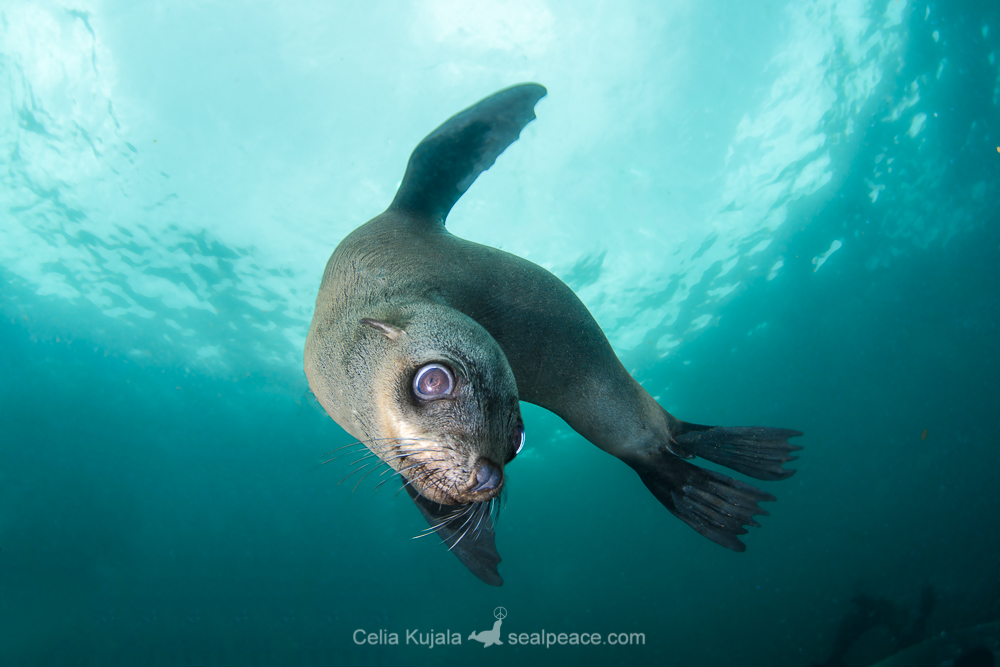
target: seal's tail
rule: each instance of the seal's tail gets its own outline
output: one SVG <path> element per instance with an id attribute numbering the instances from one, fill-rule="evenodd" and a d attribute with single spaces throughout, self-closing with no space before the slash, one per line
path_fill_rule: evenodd
<path id="1" fill-rule="evenodd" d="M 716 472 L 703 469 L 665 451 L 630 462 L 646 486 L 667 509 L 702 535 L 727 548 L 742 552 L 746 547 L 737 537 L 747 533 L 745 526 L 759 527 L 753 516 L 769 514 L 757 503 L 776 500 L 774 496 L 752 486 Z M 673 428 L 678 449 L 762 480 L 780 480 L 791 476 L 795 471 L 782 468 L 782 464 L 795 459 L 790 453 L 802 448 L 787 442 L 788 437 L 802 436 L 801 432 L 785 429 L 750 427 L 711 427 L 681 422 Z"/>
<path id="2" fill-rule="evenodd" d="M 782 480 L 792 475 L 797 471 L 783 468 L 782 464 L 798 459 L 790 453 L 803 448 L 786 442 L 788 438 L 802 436 L 802 432 L 788 429 L 759 427 L 715 427 L 681 422 L 672 428 L 677 442 L 685 451 L 754 478 L 767 481 Z"/>
<path id="3" fill-rule="evenodd" d="M 775 501 L 775 497 L 752 486 L 718 473 L 700 468 L 669 453 L 663 453 L 655 463 L 642 465 L 631 464 L 647 487 L 668 510 L 699 533 L 724 547 L 741 552 L 747 548 L 737 537 L 748 532 L 744 526 L 760 527 L 752 517 L 769 514 L 757 504 L 763 501 Z"/>

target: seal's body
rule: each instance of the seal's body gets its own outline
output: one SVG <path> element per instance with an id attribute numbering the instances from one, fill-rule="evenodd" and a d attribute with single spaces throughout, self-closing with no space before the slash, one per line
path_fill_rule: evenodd
<path id="1" fill-rule="evenodd" d="M 331 417 L 404 477 L 404 485 L 430 524 L 476 576 L 494 585 L 500 584 L 491 518 L 484 508 L 504 487 L 504 467 L 520 449 L 524 436 L 517 400 L 527 401 L 555 412 L 586 439 L 634 468 L 651 491 L 673 513 L 704 536 L 736 551 L 746 548 L 738 538 L 762 511 L 756 503 L 775 498 L 749 485 L 684 461 L 697 455 L 759 479 L 782 479 L 794 473 L 781 467 L 796 447 L 786 442 L 798 431 L 764 428 L 716 428 L 685 423 L 666 412 L 625 370 L 593 317 L 568 286 L 546 270 L 519 257 L 458 238 L 445 230 L 445 217 L 459 197 L 534 118 L 533 106 L 546 92 L 540 85 L 526 84 L 501 91 L 447 121 L 416 147 L 395 200 L 387 211 L 355 230 L 337 247 L 326 268 L 306 346 L 305 367 L 310 386 Z"/>

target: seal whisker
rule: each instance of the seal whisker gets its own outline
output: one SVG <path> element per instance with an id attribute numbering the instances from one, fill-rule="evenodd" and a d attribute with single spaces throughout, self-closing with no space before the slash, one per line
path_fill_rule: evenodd
<path id="1" fill-rule="evenodd" d="M 475 527 L 473 531 L 474 536 L 479 534 L 480 529 L 483 519 L 487 513 L 487 508 L 492 505 L 492 499 L 487 503 L 477 503 L 479 506 L 476 511 L 480 515 Z"/>
<path id="2" fill-rule="evenodd" d="M 428 469 L 418 474 L 416 473 L 412 476 L 408 477 L 403 474 L 406 472 L 423 467 L 426 467 L 428 462 L 419 462 L 421 463 L 414 464 L 408 467 L 394 472 L 390 477 L 390 479 L 395 476 L 399 476 L 412 482 L 419 478 L 426 473 L 429 474 L 435 469 Z"/>
<path id="3" fill-rule="evenodd" d="M 442 521 L 439 523 L 423 530 L 421 536 L 427 535 L 448 524 L 460 519 L 470 512 L 473 504 L 469 504 L 461 505 L 443 517 Z"/>
<path id="4" fill-rule="evenodd" d="M 345 452 L 339 455 L 330 457 L 320 462 L 322 466 L 344 456 L 354 455 L 359 453 L 365 449 L 365 447 L 359 447 L 358 449 Z"/>
<path id="5" fill-rule="evenodd" d="M 378 456 L 375 452 L 370 452 L 364 455 L 357 459 L 352 462 L 348 465 L 353 466 L 361 462 Z"/>
<path id="6" fill-rule="evenodd" d="M 393 438 L 376 438 L 365 440 L 360 440 L 347 444 L 325 453 L 324 456 L 329 455 L 347 448 L 362 445 L 370 448 L 372 443 L 379 442 L 384 442 L 398 440 L 404 440 L 401 438 L 391 437 Z"/>
<path id="7" fill-rule="evenodd" d="M 462 534 L 448 549 L 448 551 L 452 551 L 464 538 L 468 533 L 471 527 L 470 522 L 477 512 L 473 511 L 462 525 L 457 529 L 460 530 L 465 526 L 465 530 Z"/>
<path id="8" fill-rule="evenodd" d="M 506 508 L 508 497 L 508 490 L 506 486 L 501 490 L 501 494 L 497 498 L 496 515 L 495 522 L 499 521 L 500 518 L 503 512 Z"/>
<path id="9" fill-rule="evenodd" d="M 389 466 L 379 476 L 384 476 L 391 472 L 393 473 L 383 481 L 387 481 L 398 475 L 401 475 L 409 470 L 425 466 L 429 463 L 446 461 L 448 459 L 438 458 L 431 459 L 423 459 L 412 465 L 396 470 Z M 382 461 L 388 465 L 389 461 L 406 458 L 412 455 L 400 455 Z"/>
<path id="10" fill-rule="evenodd" d="M 402 479 L 403 483 L 400 488 L 393 496 L 394 499 L 408 485 L 416 489 L 413 482 L 417 480 L 439 471 L 433 469 L 429 469 L 420 473 L 412 478 L 407 478 L 404 476 L 400 475 L 400 479 Z"/>
<path id="11" fill-rule="evenodd" d="M 428 469 L 414 474 L 413 476 L 407 477 L 403 473 L 413 469 L 418 469 L 422 467 L 426 467 L 426 462 L 420 462 L 409 467 L 395 472 L 388 479 L 398 476 L 405 481 L 404 484 L 411 484 L 415 481 L 433 473 L 434 469 Z"/>
<path id="12" fill-rule="evenodd" d="M 403 443 L 404 446 L 413 443 L 423 443 L 421 442 L 435 443 L 435 440 L 428 438 L 418 438 L 408 437 L 404 438 L 396 437 L 388 437 L 384 438 L 374 438 L 366 440 L 360 440 L 342 446 L 323 454 L 324 457 L 350 447 L 355 447 L 362 445 L 373 451 L 377 451 L 371 446 L 375 443 L 379 443 L 379 448 L 384 443 L 389 443 L 396 442 Z M 344 455 L 338 455 L 337 457 L 332 457 L 330 460 Z"/>
<path id="13" fill-rule="evenodd" d="M 432 459 L 430 460 L 423 460 L 417 463 L 402 469 L 397 470 L 390 467 L 389 469 L 382 472 L 381 476 L 392 473 L 389 478 L 398 475 L 408 470 L 433 461 L 440 461 L 444 459 Z"/>
<path id="14" fill-rule="evenodd" d="M 329 461 L 339 457 L 359 452 L 369 448 L 363 443 L 352 443 L 354 444 L 323 454 L 323 457 L 329 456 Z M 342 452 L 333 456 L 329 455 L 334 454 L 337 452 Z M 345 448 L 349 451 L 344 452 Z M 349 446 L 353 449 L 348 449 Z"/>
<path id="15" fill-rule="evenodd" d="M 415 456 L 416 454 L 423 453 L 432 452 L 439 453 L 439 450 L 433 449 L 422 449 L 398 454 L 388 458 L 382 459 L 387 462 L 390 461 Z M 434 459 L 437 460 L 445 460 L 443 459 Z"/>
<path id="16" fill-rule="evenodd" d="M 373 493 L 375 493 L 388 481 L 392 479 L 391 475 L 390 477 L 385 478 L 378 482 L 373 488 Z M 386 473 L 384 472 L 381 474 L 383 475 Z"/>
<path id="17" fill-rule="evenodd" d="M 440 521 L 424 529 L 416 536 L 413 539 L 426 536 L 436 531 L 440 528 L 461 517 L 464 513 L 468 511 L 469 505 L 460 505 L 454 510 L 446 514 L 442 517 L 438 517 Z"/>
<path id="18" fill-rule="evenodd" d="M 437 451 L 433 449 L 427 449 L 425 450 L 416 450 L 415 452 L 400 454 L 394 457 L 384 458 L 380 452 L 371 451 L 350 463 L 349 465 L 353 466 L 362 461 L 375 457 L 379 457 L 384 462 L 413 455 L 414 453 Z M 325 463 L 332 461 L 334 457 L 323 463 Z"/>
<path id="19" fill-rule="evenodd" d="M 489 518 L 491 523 L 494 523 L 494 509 L 496 498 L 495 496 L 489 500 L 486 510 L 486 513 Z"/>
<path id="20" fill-rule="evenodd" d="M 417 535 L 410 539 L 418 539 L 433 534 L 439 529 L 459 518 L 467 511 L 469 506 L 460 506 L 460 509 L 452 512 L 444 516 L 439 523 L 430 526 L 424 529 Z"/>
<path id="21" fill-rule="evenodd" d="M 369 453 L 354 461 L 349 465 L 354 465 L 373 456 L 377 456 L 383 460 L 383 462 L 388 462 L 400 458 L 412 456 L 419 453 L 432 452 L 439 452 L 440 450 L 436 448 L 431 448 L 415 450 L 410 450 L 388 457 L 383 457 L 383 451 L 372 450 L 368 447 Z M 331 457 L 321 462 L 322 466 L 344 456 L 358 454 L 363 450 L 358 448 L 358 450 L 345 453 L 337 456 Z M 384 453 L 389 453 L 394 450 L 389 447 Z"/>
<path id="22" fill-rule="evenodd" d="M 400 475 L 400 478 L 404 480 L 404 483 L 402 488 L 409 485 L 416 489 L 413 483 L 417 480 L 426 477 L 431 477 L 432 479 L 435 474 L 439 476 L 444 473 L 441 471 L 432 468 L 424 471 L 410 478 Z"/>
<path id="23" fill-rule="evenodd" d="M 336 456 L 331 457 L 323 461 L 322 465 L 329 463 L 336 459 L 359 454 L 366 451 L 368 452 L 360 458 L 355 460 L 351 465 L 352 465 L 371 456 L 380 456 L 380 451 L 372 450 L 369 446 L 364 447 L 359 447 L 358 449 L 345 452 Z"/>
<path id="24" fill-rule="evenodd" d="M 398 493 L 408 486 L 413 487 L 420 494 L 420 490 L 412 483 L 425 477 L 430 477 L 430 483 L 424 485 L 425 489 L 429 484 L 433 484 L 445 474 L 445 471 L 434 468 L 430 468 L 408 479 L 400 474 L 400 479 L 405 480 L 400 488 L 392 497 L 394 498 L 400 494 Z"/>
<path id="25" fill-rule="evenodd" d="M 412 469 L 429 466 L 427 465 L 431 463 L 447 462 L 450 459 L 444 458 L 432 458 L 430 459 L 423 459 L 409 466 L 395 471 L 392 476 L 397 476 L 405 477 L 404 473 Z M 434 468 L 428 468 L 427 472 L 435 472 L 433 471 L 441 472 Z"/>
<path id="26" fill-rule="evenodd" d="M 366 464 L 355 469 L 346 475 L 343 479 L 338 482 L 338 486 L 342 484 L 345 481 L 351 476 L 375 464 L 377 462 L 373 462 Z M 380 461 L 377 463 L 381 463 Z"/>
<path id="27" fill-rule="evenodd" d="M 446 461 L 449 459 L 437 458 L 432 459 L 424 459 L 413 465 L 399 470 L 393 470 L 390 466 L 380 474 L 380 477 L 385 477 L 373 487 L 373 492 L 377 492 L 386 482 L 397 476 L 407 479 L 402 474 L 412 469 L 416 469 L 429 463 Z M 391 472 L 392 474 L 387 477 L 384 476 Z"/>
<path id="28" fill-rule="evenodd" d="M 407 485 L 412 485 L 415 481 L 434 473 L 436 469 L 430 468 L 427 469 L 408 477 L 397 471 L 392 477 L 398 476 L 404 482 L 401 488 Z M 418 467 L 422 466 L 425 464 L 419 464 L 413 467 Z"/>
<path id="29" fill-rule="evenodd" d="M 448 547 L 448 551 L 450 552 L 458 546 L 458 545 L 466 535 L 469 531 L 469 528 L 467 528 L 458 539 L 452 545 Z"/>
<path id="30" fill-rule="evenodd" d="M 378 469 L 380 465 L 388 465 L 383 461 L 379 461 L 378 464 L 373 467 L 366 473 L 361 477 L 352 489 L 352 494 L 358 487 L 370 474 Z"/>
<path id="31" fill-rule="evenodd" d="M 406 443 L 425 443 L 442 444 L 439 440 L 432 438 L 420 437 L 408 436 L 401 438 L 393 438 L 391 439 Z"/>
<path id="32" fill-rule="evenodd" d="M 351 443 L 347 444 L 325 453 L 321 456 L 328 456 L 335 453 L 347 448 L 352 447 L 357 447 L 360 445 L 367 447 L 367 444 L 363 441 L 356 441 Z"/>
<path id="33" fill-rule="evenodd" d="M 425 441 L 436 446 L 430 447 L 413 448 L 414 445 L 421 445 L 425 442 L 410 443 L 405 443 L 390 447 L 383 451 L 376 452 L 383 460 L 388 461 L 409 457 L 424 453 L 435 453 L 440 454 L 445 447 L 432 440 Z"/>
<path id="34" fill-rule="evenodd" d="M 474 508 L 474 503 L 469 503 L 456 507 L 458 508 L 445 516 L 442 522 L 428 529 L 426 529 L 422 532 L 429 533 L 446 524 L 458 521 L 470 513 Z M 463 522 L 458 529 L 465 525 Z"/>

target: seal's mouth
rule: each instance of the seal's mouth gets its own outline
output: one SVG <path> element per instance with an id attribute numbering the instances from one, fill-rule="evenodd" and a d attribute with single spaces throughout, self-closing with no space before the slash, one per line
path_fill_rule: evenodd
<path id="1" fill-rule="evenodd" d="M 456 505 L 489 501 L 501 493 L 505 480 L 503 469 L 489 460 L 480 459 L 474 465 L 473 471 L 469 472 L 466 466 L 456 465 L 451 461 L 440 461 L 435 466 L 437 474 L 426 475 L 423 479 L 414 478 L 410 481 L 421 495 L 435 502 L 443 504 Z"/>
<path id="2" fill-rule="evenodd" d="M 505 480 L 503 469 L 491 461 L 484 459 L 476 459 L 472 462 L 458 458 L 442 457 L 422 468 L 425 474 L 408 478 L 408 482 L 423 496 L 435 502 L 450 505 L 457 505 L 489 501 L 501 493 Z"/>
<path id="3" fill-rule="evenodd" d="M 501 494 L 505 481 L 503 467 L 484 457 L 463 453 L 445 440 L 414 435 L 410 437 L 391 437 L 368 442 L 369 449 L 392 468 L 403 479 L 404 484 L 432 502 L 444 505 L 459 505 L 488 501 Z"/>

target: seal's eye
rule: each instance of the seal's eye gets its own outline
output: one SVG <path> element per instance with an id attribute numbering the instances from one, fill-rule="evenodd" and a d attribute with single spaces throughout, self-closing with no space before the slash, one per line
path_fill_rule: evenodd
<path id="1" fill-rule="evenodd" d="M 421 367 L 417 372 L 413 381 L 413 391 L 418 398 L 424 400 L 431 400 L 447 396 L 452 392 L 454 385 L 454 379 L 450 370 L 441 364 L 433 363 Z"/>
<path id="2" fill-rule="evenodd" d="M 525 439 L 525 432 L 523 424 L 519 424 L 515 427 L 514 434 L 514 442 L 516 446 L 515 456 L 521 451 L 524 445 Z"/>

